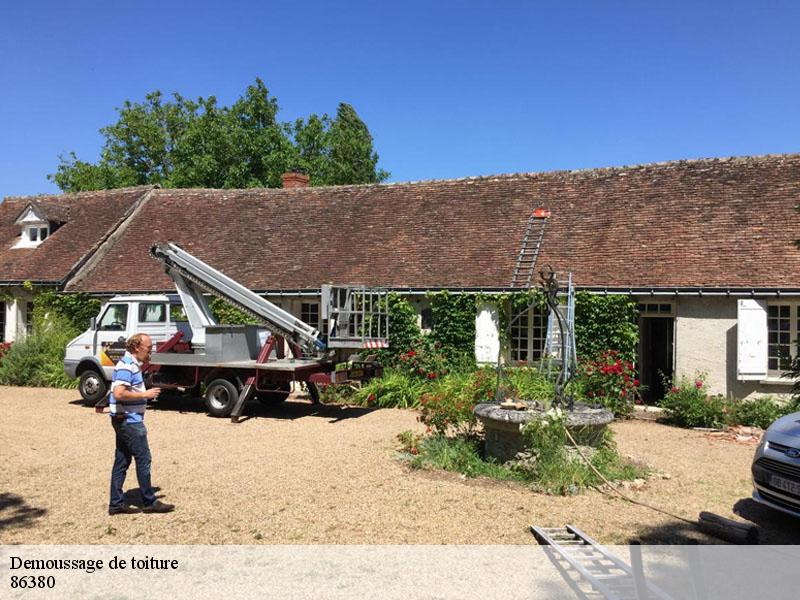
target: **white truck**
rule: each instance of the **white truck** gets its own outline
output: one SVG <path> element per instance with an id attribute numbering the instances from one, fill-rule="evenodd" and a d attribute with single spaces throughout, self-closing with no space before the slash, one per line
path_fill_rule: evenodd
<path id="1" fill-rule="evenodd" d="M 322 286 L 322 317 L 327 326 L 327 336 L 322 336 L 318 330 L 221 273 L 174 244 L 152 246 L 150 255 L 164 264 L 167 273 L 175 283 L 186 320 L 173 320 L 175 300 L 165 295 L 116 296 L 107 302 L 87 330 L 69 343 L 65 352 L 64 369 L 68 375 L 79 378 L 79 391 L 86 402 L 96 403 L 106 396 L 114 364 L 124 352 L 125 339 L 138 332 L 148 333 L 154 341 L 155 350 L 145 371 L 150 383 L 166 389 L 197 390 L 205 384 L 205 402 L 209 413 L 215 416 L 231 416 L 236 423 L 244 404 L 251 396 L 267 403 L 282 401 L 288 396 L 291 381 L 305 382 L 313 401 L 319 400 L 316 385 L 366 379 L 383 373 L 374 356 L 350 356 L 343 362 L 343 351 L 388 347 L 388 311 L 385 290 Z M 263 325 L 219 325 L 207 303 L 206 293 L 214 294 L 256 318 Z"/>

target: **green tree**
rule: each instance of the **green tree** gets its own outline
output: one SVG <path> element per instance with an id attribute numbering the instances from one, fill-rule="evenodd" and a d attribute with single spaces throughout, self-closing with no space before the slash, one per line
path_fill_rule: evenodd
<path id="1" fill-rule="evenodd" d="M 389 174 L 381 169 L 377 169 L 378 155 L 373 149 L 373 139 L 366 125 L 359 117 L 353 107 L 345 103 L 340 103 L 335 120 L 331 123 L 329 139 L 330 159 L 328 164 L 329 172 L 327 178 L 327 183 L 337 185 L 357 182 L 362 183 L 377 183 L 386 179 Z"/>
<path id="2" fill-rule="evenodd" d="M 95 164 L 81 160 L 73 153 L 61 157 L 56 172 L 47 176 L 66 192 L 105 189 L 157 183 L 163 187 L 200 187 L 221 188 L 280 187 L 282 173 L 297 168 L 309 174 L 312 185 L 326 185 L 379 182 L 387 178 L 389 173 L 377 168 L 378 157 L 369 130 L 350 105 L 340 104 L 335 119 L 313 114 L 307 119 L 299 119 L 292 124 L 278 121 L 279 104 L 260 79 L 256 80 L 232 106 L 220 106 L 214 96 L 191 101 L 176 93 L 167 101 L 159 91 L 149 93 L 141 103 L 126 101 L 120 109 L 118 121 L 100 130 L 105 139 L 99 160 Z"/>

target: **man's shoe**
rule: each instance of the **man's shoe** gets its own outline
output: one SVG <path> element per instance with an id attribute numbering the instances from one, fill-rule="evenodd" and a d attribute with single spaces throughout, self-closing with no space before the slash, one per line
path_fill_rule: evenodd
<path id="1" fill-rule="evenodd" d="M 143 512 L 148 513 L 166 513 L 171 512 L 175 509 L 174 505 L 162 502 L 160 500 L 156 500 L 153 504 L 144 506 Z"/>
<path id="2" fill-rule="evenodd" d="M 108 512 L 109 515 L 128 514 L 136 514 L 142 512 L 142 509 L 136 506 L 130 505 L 123 505 L 121 506 L 113 506 L 109 507 Z"/>

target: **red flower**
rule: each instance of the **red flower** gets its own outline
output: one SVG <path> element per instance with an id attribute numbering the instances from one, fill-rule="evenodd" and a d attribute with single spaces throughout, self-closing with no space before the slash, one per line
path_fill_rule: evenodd
<path id="1" fill-rule="evenodd" d="M 427 374 L 427 378 L 432 380 L 436 378 L 437 376 L 438 375 L 434 372 L 430 372 Z"/>
<path id="2" fill-rule="evenodd" d="M 586 395 L 588 396 L 586 397 L 592 398 L 594 397 L 594 393 L 592 391 L 588 391 Z"/>
<path id="3" fill-rule="evenodd" d="M 373 393 L 369 395 L 367 401 L 368 403 L 372 403 L 374 402 L 376 398 L 374 393 Z"/>
<path id="4" fill-rule="evenodd" d="M 416 446 L 412 446 L 414 447 L 411 447 L 410 451 L 412 455 L 416 455 L 418 454 L 418 450 Z"/>
<path id="5" fill-rule="evenodd" d="M 640 384 L 639 380 L 638 379 L 634 379 L 633 381 L 633 385 L 638 387 Z"/>
<path id="6" fill-rule="evenodd" d="M 670 391 L 670 393 L 678 393 L 680 391 L 679 388 L 673 386 Z"/>
<path id="7" fill-rule="evenodd" d="M 698 379 L 697 381 L 696 379 L 695 386 L 698 390 L 699 389 L 703 387 L 704 383 L 703 381 Z"/>
<path id="8" fill-rule="evenodd" d="M 416 354 L 417 353 L 413 350 L 409 350 L 406 354 L 406 356 L 411 357 L 415 356 Z"/>

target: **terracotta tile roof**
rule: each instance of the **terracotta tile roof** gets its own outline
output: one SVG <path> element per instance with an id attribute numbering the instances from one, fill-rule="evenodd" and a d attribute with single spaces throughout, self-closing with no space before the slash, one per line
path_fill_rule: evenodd
<path id="1" fill-rule="evenodd" d="M 52 196 L 8 197 L 0 204 L 0 284 L 27 282 L 61 284 L 82 262 L 110 232 L 114 231 L 138 200 L 151 190 L 152 186 L 118 190 L 90 192 Z M 21 227 L 13 223 L 28 205 L 33 205 L 39 214 L 52 221 L 63 223 L 37 248 L 12 248 L 20 237 Z"/>
<path id="2" fill-rule="evenodd" d="M 29 204 L 38 215 L 47 220 L 54 223 L 65 223 L 69 220 L 70 206 L 70 202 L 64 202 L 60 197 L 36 198 L 32 200 L 23 208 L 23 212 Z"/>
<path id="3" fill-rule="evenodd" d="M 215 190 L 156 190 L 125 231 L 107 250 L 101 260 L 71 289 L 98 292 L 171 290 L 172 283 L 146 252 L 151 243 L 173 241 L 254 290 L 313 289 L 326 282 L 407 288 L 509 288 L 517 255 L 530 213 L 539 206 L 551 210 L 537 266 L 551 265 L 558 271 L 572 271 L 578 286 L 620 288 L 718 287 L 723 288 L 800 288 L 800 250 L 793 243 L 800 230 L 800 155 L 683 161 L 631 167 L 564 172 L 521 174 L 411 183 L 291 189 Z"/>

